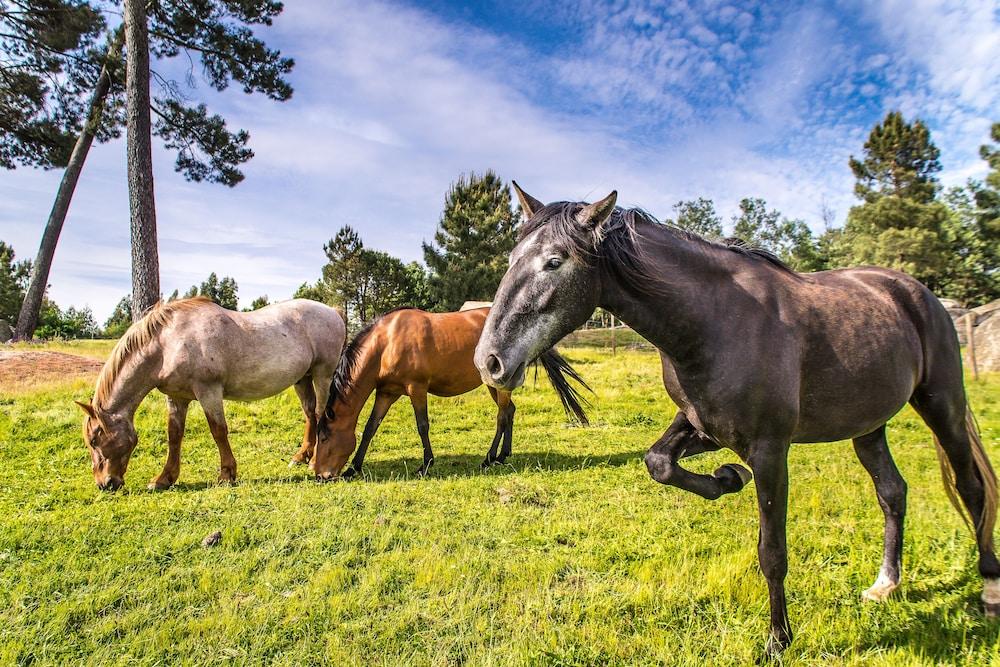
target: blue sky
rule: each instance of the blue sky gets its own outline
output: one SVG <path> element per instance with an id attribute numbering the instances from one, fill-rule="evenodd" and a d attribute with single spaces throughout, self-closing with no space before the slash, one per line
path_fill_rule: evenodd
<path id="1" fill-rule="evenodd" d="M 819 229 L 823 205 L 833 210 L 840 225 L 853 201 L 848 155 L 859 153 L 871 126 L 892 108 L 926 120 L 942 153 L 944 184 L 959 184 L 986 173 L 978 154 L 992 121 L 1000 120 L 1000 9 L 993 0 L 854 2 L 601 2 L 417 2 L 288 0 L 285 12 L 265 34 L 267 41 L 296 59 L 293 100 L 280 104 L 232 90 L 214 95 L 202 83 L 194 94 L 250 134 L 255 156 L 237 188 L 187 183 L 173 171 L 173 157 L 159 149 L 155 161 L 163 291 L 184 290 L 214 271 L 237 278 L 243 305 L 260 294 L 286 299 L 301 282 L 316 280 L 324 260 L 322 245 L 343 223 L 356 227 L 367 244 L 409 260 L 421 258 L 420 243 L 433 235 L 449 185 L 460 173 L 493 169 L 543 200 L 597 198 L 616 188 L 624 205 L 641 205 L 663 219 L 678 200 L 709 196 L 728 219 L 743 196 L 761 196 L 772 206 Z M 128 210 L 122 141 L 94 147 L 80 183 L 53 267 L 51 294 L 60 305 L 90 306 L 102 321 L 129 287 Z M 0 176 L 0 238 L 14 245 L 20 259 L 34 255 L 59 174 L 23 169 Z"/>

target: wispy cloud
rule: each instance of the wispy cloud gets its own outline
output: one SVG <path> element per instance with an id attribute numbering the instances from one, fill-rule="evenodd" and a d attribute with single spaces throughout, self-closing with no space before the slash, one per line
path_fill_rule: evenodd
<path id="1" fill-rule="evenodd" d="M 256 157 L 247 169 L 247 180 L 235 189 L 186 183 L 173 173 L 170 155 L 156 154 L 157 196 L 164 292 L 185 288 L 213 271 L 237 278 L 245 301 L 263 293 L 279 299 L 320 272 L 323 244 L 343 223 L 356 226 L 367 243 L 408 259 L 420 259 L 420 242 L 433 234 L 449 184 L 462 172 L 492 168 L 544 199 L 594 198 L 616 187 L 624 204 L 642 205 L 663 218 L 677 199 L 710 196 L 728 216 L 743 196 L 762 196 L 773 206 L 818 228 L 820 202 L 832 205 L 842 219 L 852 201 L 848 156 L 859 151 L 869 128 L 892 107 L 928 120 L 942 149 L 949 183 L 983 173 L 976 151 L 1000 99 L 1000 26 L 991 2 L 929 2 L 729 3 L 713 0 L 547 2 L 503 7 L 436 2 L 425 8 L 402 2 L 302 1 L 289 3 L 267 38 L 297 59 L 294 99 L 280 105 L 230 92 L 208 95 L 209 105 L 249 131 Z M 63 304 L 91 305 L 102 318 L 129 288 L 128 212 L 121 142 L 96 148 L 86 169 L 60 246 L 51 280 L 53 297 Z M 58 175 L 21 170 L 0 180 L 0 238 L 13 242 L 21 257 L 33 254 Z"/>

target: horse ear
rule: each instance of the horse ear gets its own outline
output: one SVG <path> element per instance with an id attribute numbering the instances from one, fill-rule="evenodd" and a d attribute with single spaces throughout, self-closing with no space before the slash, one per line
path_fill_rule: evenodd
<path id="1" fill-rule="evenodd" d="M 608 220 L 615 208 L 617 196 L 617 191 L 612 191 L 608 196 L 597 202 L 584 206 L 576 215 L 576 220 L 578 224 L 592 231 L 596 231 Z"/>
<path id="2" fill-rule="evenodd" d="M 513 179 L 511 182 L 519 201 L 523 217 L 526 220 L 530 218 L 544 206 L 541 202 L 523 191 Z"/>
<path id="3" fill-rule="evenodd" d="M 95 409 L 90 403 L 86 403 L 78 401 L 74 401 L 84 412 L 92 418 L 97 419 L 97 414 Z"/>

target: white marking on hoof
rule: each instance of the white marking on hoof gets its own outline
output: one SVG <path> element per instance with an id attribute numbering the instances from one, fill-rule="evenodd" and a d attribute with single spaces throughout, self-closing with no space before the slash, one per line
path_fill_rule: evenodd
<path id="1" fill-rule="evenodd" d="M 984 589 L 981 598 L 983 603 L 986 616 L 992 618 L 1000 617 L 1000 579 L 984 579 Z"/>
<path id="2" fill-rule="evenodd" d="M 878 577 L 871 587 L 862 592 L 862 598 L 869 601 L 878 602 L 884 602 L 898 586 L 898 582 L 893 582 L 887 574 L 880 572 Z"/>

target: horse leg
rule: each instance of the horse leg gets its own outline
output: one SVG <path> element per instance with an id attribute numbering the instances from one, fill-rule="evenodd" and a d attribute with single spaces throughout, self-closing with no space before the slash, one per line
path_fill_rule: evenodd
<path id="1" fill-rule="evenodd" d="M 377 393 L 372 411 L 366 423 L 360 443 L 352 462 L 342 474 L 343 479 L 350 479 L 361 472 L 367 450 L 387 412 L 400 396 L 381 393 Z"/>
<path id="2" fill-rule="evenodd" d="M 219 481 L 225 483 L 232 483 L 236 481 L 237 473 L 237 464 L 231 449 L 228 437 L 228 427 L 225 419 L 222 388 L 218 384 L 194 389 L 196 398 L 201 405 L 205 413 L 211 433 L 218 447 L 220 456 L 220 468 Z"/>
<path id="3" fill-rule="evenodd" d="M 498 392 L 494 387 L 487 385 L 491 397 L 497 405 L 496 431 L 490 448 L 484 460 L 481 465 L 481 469 L 485 469 L 496 463 L 498 451 L 503 434 L 504 427 L 502 417 L 503 413 L 499 404 Z"/>
<path id="4" fill-rule="evenodd" d="M 996 510 L 996 478 L 980 443 L 974 419 L 968 409 L 963 389 L 948 392 L 943 386 L 933 391 L 926 387 L 919 387 L 910 402 L 934 434 L 939 448 L 939 454 L 943 453 L 954 479 L 954 487 L 971 518 L 978 548 L 978 569 L 984 580 L 982 598 L 987 616 L 1000 616 L 1000 565 L 995 554 L 992 533 Z M 942 461 L 943 474 L 948 474 Z M 952 497 L 953 503 L 958 507 L 957 501 Z"/>
<path id="5" fill-rule="evenodd" d="M 434 457 L 429 438 L 429 419 L 427 409 L 427 396 L 426 389 L 420 389 L 411 391 L 410 398 L 414 413 L 417 430 L 423 446 L 423 463 L 416 473 L 420 477 L 425 477 L 434 461 Z"/>
<path id="6" fill-rule="evenodd" d="M 162 472 L 150 481 L 148 488 L 152 490 L 165 490 L 172 486 L 179 478 L 180 466 L 180 449 L 185 428 L 186 418 L 189 400 L 177 399 L 167 396 L 168 416 L 168 455 Z"/>
<path id="7" fill-rule="evenodd" d="M 792 633 L 788 618 L 784 582 L 787 572 L 787 555 L 786 532 L 788 483 L 787 458 L 788 445 L 763 443 L 751 449 L 747 459 L 753 473 L 757 493 L 760 522 L 758 546 L 759 563 L 768 586 L 770 613 L 770 631 L 765 650 L 768 657 L 776 657 L 792 642 Z"/>
<path id="8" fill-rule="evenodd" d="M 503 444 L 497 462 L 503 464 L 512 452 L 512 437 L 513 433 L 514 417 L 516 409 L 510 392 L 498 391 L 499 405 L 504 421 Z"/>
<path id="9" fill-rule="evenodd" d="M 305 430 L 302 443 L 299 449 L 289 462 L 289 467 L 309 464 L 313 456 L 316 442 L 317 409 L 317 397 L 314 391 L 311 377 L 307 376 L 294 385 L 295 390 L 305 417 Z"/>
<path id="10" fill-rule="evenodd" d="M 906 504 L 907 485 L 897 468 L 889 451 L 883 426 L 870 433 L 854 439 L 853 443 L 856 454 L 873 481 L 879 503 L 884 515 L 884 552 L 882 564 L 877 578 L 873 585 L 861 594 L 864 599 L 875 601 L 884 601 L 900 583 L 901 555 Z"/>
<path id="11" fill-rule="evenodd" d="M 750 479 L 750 472 L 742 466 L 734 464 L 724 464 L 711 475 L 691 473 L 675 463 L 688 451 L 695 453 L 710 451 L 710 447 L 701 442 L 702 438 L 687 419 L 683 412 L 679 412 L 670 426 L 656 443 L 650 448 L 645 456 L 645 462 L 652 478 L 662 484 L 671 485 L 689 491 L 709 500 L 714 500 L 725 494 L 740 491 Z"/>

